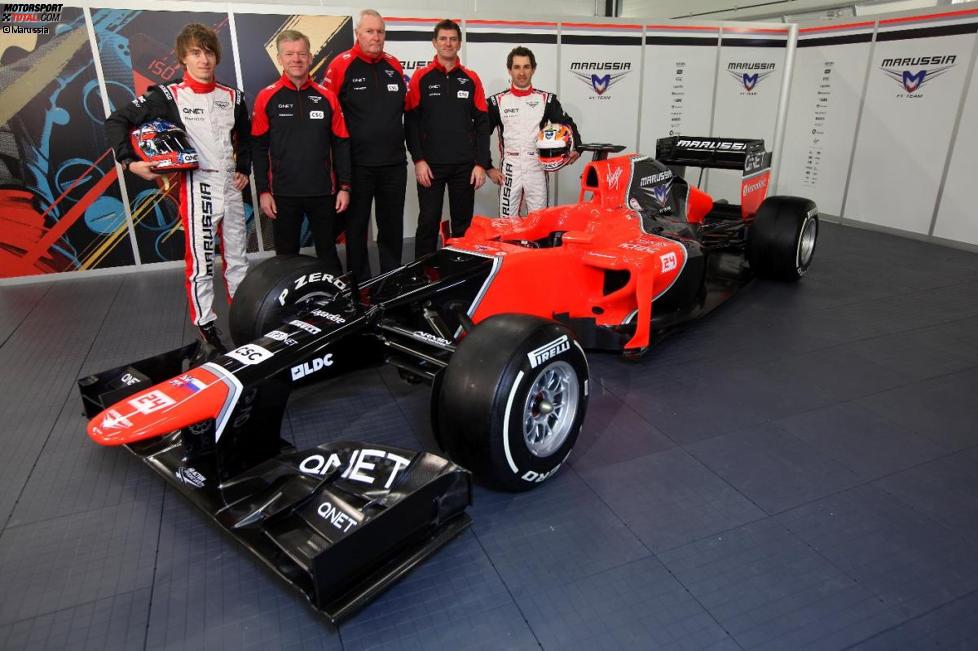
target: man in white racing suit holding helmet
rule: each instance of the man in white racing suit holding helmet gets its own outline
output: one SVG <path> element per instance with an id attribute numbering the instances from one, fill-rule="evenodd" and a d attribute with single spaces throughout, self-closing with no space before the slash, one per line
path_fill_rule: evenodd
<path id="1" fill-rule="evenodd" d="M 548 122 L 566 125 L 573 131 L 575 148 L 581 144 L 580 134 L 572 118 L 565 113 L 555 94 L 533 88 L 531 80 L 537 65 L 533 51 L 519 45 L 507 55 L 507 65 L 512 81 L 511 88 L 488 98 L 490 129 L 499 129 L 499 143 L 502 160 L 498 169 L 494 167 L 488 170 L 489 178 L 500 187 L 499 200 L 499 216 L 504 217 L 519 217 L 521 205 L 525 204 L 528 213 L 547 206 L 548 184 L 546 174 L 538 161 L 537 142 L 542 126 Z M 570 153 L 567 164 L 573 163 L 580 155 L 576 149 Z"/>
<path id="2" fill-rule="evenodd" d="M 195 23 L 185 26 L 177 36 L 175 50 L 185 72 L 181 81 L 150 87 L 144 95 L 116 110 L 106 121 L 106 130 L 117 160 L 126 171 L 152 182 L 162 177 L 154 171 L 154 163 L 139 159 L 130 142 L 130 130 L 154 119 L 164 119 L 183 130 L 199 157 L 199 168 L 183 172 L 180 193 L 180 215 L 186 238 L 185 271 L 190 317 L 204 342 L 220 353 L 226 349 L 215 326 L 213 274 L 215 254 L 219 237 L 224 264 L 224 277 L 229 302 L 247 272 L 246 248 L 247 236 L 242 191 L 246 187 L 251 166 L 250 119 L 241 90 L 215 82 L 215 71 L 221 56 L 220 43 L 214 29 Z"/>

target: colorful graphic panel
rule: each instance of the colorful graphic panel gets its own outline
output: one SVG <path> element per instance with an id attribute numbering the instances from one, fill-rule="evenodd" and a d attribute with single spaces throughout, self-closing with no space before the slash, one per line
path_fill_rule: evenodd
<path id="1" fill-rule="evenodd" d="M 0 36 L 0 278 L 135 264 L 133 250 L 115 167 L 103 129 L 104 110 L 82 9 L 64 8 L 59 20 L 44 24 L 47 33 L 19 33 L 12 27 Z"/>

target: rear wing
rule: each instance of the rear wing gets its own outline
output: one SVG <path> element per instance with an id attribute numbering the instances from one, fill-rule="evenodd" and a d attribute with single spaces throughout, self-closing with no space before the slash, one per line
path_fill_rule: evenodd
<path id="1" fill-rule="evenodd" d="M 705 168 L 739 170 L 746 176 L 770 166 L 771 154 L 765 151 L 763 139 L 743 139 L 673 136 L 657 140 L 655 158 L 666 165 L 675 166 L 689 166 Z"/>

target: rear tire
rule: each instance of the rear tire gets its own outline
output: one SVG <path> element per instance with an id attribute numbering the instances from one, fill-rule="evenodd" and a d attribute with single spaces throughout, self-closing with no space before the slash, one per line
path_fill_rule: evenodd
<path id="1" fill-rule="evenodd" d="M 323 263 L 316 258 L 300 255 L 283 255 L 267 259 L 250 270 L 236 292 L 230 308 L 229 321 L 231 339 L 237 347 L 255 340 L 282 323 L 286 314 L 293 310 L 295 305 L 317 297 L 331 298 L 345 287 L 338 279 L 324 271 Z"/>
<path id="2" fill-rule="evenodd" d="M 812 200 L 797 197 L 775 196 L 764 200 L 754 218 L 748 237 L 748 258 L 752 271 L 761 277 L 785 281 L 797 281 L 807 272 L 814 255 L 818 229 L 818 208 Z"/>
<path id="3" fill-rule="evenodd" d="M 475 327 L 461 342 L 436 387 L 437 393 L 434 428 L 437 437 L 450 456 L 488 483 L 509 491 L 526 491 L 553 476 L 570 453 L 576 441 L 586 412 L 589 379 L 587 362 L 583 351 L 568 328 L 555 322 L 528 315 L 504 314 L 488 318 Z"/>

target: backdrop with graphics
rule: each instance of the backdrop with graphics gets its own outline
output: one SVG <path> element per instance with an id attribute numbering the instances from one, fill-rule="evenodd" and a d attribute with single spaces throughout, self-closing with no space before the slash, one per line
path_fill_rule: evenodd
<path id="1" fill-rule="evenodd" d="M 552 92 L 557 90 L 558 23 L 506 21 L 469 20 L 465 22 L 466 32 L 466 52 L 467 65 L 476 71 L 483 83 L 487 96 L 506 90 L 512 85 L 506 65 L 507 54 L 515 47 L 522 46 L 527 47 L 533 52 L 537 62 L 537 68 L 532 81 L 534 87 Z M 476 193 L 475 213 L 490 216 L 498 215 L 498 186 L 487 180 L 486 187 Z M 497 134 L 493 132 L 490 147 L 494 165 L 500 166 L 500 153 Z M 551 185 L 551 199 L 554 193 Z"/>
<path id="2" fill-rule="evenodd" d="M 849 165 L 872 43 L 875 21 L 861 22 L 800 28 L 791 89 L 784 148 L 785 156 L 781 159 L 779 188 L 782 193 L 808 197 L 814 200 L 823 212 L 837 216 L 841 214 L 843 193 L 849 171 Z"/>
<path id="3" fill-rule="evenodd" d="M 843 218 L 923 234 L 929 233 L 936 208 L 936 201 L 970 60 L 973 56 L 978 17 L 952 15 L 948 17 L 928 16 L 880 20 L 865 96 L 848 191 Z"/>
<path id="4" fill-rule="evenodd" d="M 713 120 L 713 135 L 723 137 L 762 138 L 769 152 L 775 150 L 774 136 L 782 83 L 785 73 L 787 27 L 755 28 L 724 27 L 722 32 Z M 732 203 L 740 203 L 741 172 L 722 170 L 709 170 L 707 176 L 706 189 L 717 199 L 726 199 Z"/>
<path id="5" fill-rule="evenodd" d="M 149 86 L 180 81 L 183 73 L 174 48 L 175 37 L 188 22 L 198 22 L 216 29 L 221 43 L 222 56 L 216 72 L 217 79 L 228 85 L 237 86 L 229 26 L 227 14 L 92 8 L 92 20 L 111 112 L 142 94 Z M 183 259 L 185 247 L 183 230 L 178 211 L 180 183 L 175 173 L 162 183 L 146 181 L 127 173 L 124 180 L 141 263 L 150 263 Z M 246 217 L 249 223 L 249 251 L 258 250 L 251 217 L 253 213 L 249 199 L 246 195 Z"/>
<path id="6" fill-rule="evenodd" d="M 463 63 L 479 72 L 489 93 L 506 85 L 505 56 L 517 39 L 536 50 L 540 62 L 535 85 L 557 92 L 589 141 L 612 141 L 652 154 L 656 137 L 675 133 L 764 138 L 780 164 L 778 192 L 813 196 L 825 212 L 853 221 L 978 245 L 978 225 L 968 207 L 973 201 L 972 152 L 978 144 L 978 94 L 973 90 L 978 8 L 973 5 L 889 15 L 861 22 L 848 19 L 801 26 L 798 48 L 787 42 L 785 25 L 673 22 L 642 27 L 615 23 L 518 23 L 482 17 L 464 22 Z M 231 12 L 188 12 L 185 5 L 159 3 L 152 10 L 92 8 L 90 23 L 80 9 L 67 8 L 46 35 L 0 34 L 0 221 L 0 278 L 181 259 L 184 239 L 176 216 L 175 183 L 163 188 L 129 177 L 119 181 L 102 131 L 106 112 L 129 101 L 150 84 L 172 80 L 180 74 L 171 44 L 181 25 L 194 20 L 215 26 L 221 37 L 225 56 L 217 74 L 222 81 L 242 85 L 250 97 L 279 73 L 272 54 L 274 34 L 291 25 L 313 36 L 318 77 L 331 56 L 353 43 L 350 16 L 256 15 L 252 6 L 228 5 Z M 437 18 L 388 17 L 388 50 L 403 60 L 407 77 L 432 59 L 431 30 Z M 559 174 L 561 202 L 576 200 L 580 164 Z M 410 238 L 416 224 L 417 204 L 412 165 L 404 232 Z M 779 107 L 788 51 L 797 56 L 787 109 Z M 706 186 L 719 197 L 736 198 L 736 179 L 713 177 Z M 478 193 L 478 211 L 493 215 L 497 188 L 490 186 Z M 777 120 L 787 110 L 784 146 L 773 142 Z M 235 62 L 229 26 L 234 23 L 240 57 Z M 261 242 L 252 229 L 251 250 Z M 105 89 L 101 90 L 97 69 L 104 73 Z"/>
<path id="7" fill-rule="evenodd" d="M 254 99 L 262 88 L 276 81 L 283 73 L 276 57 L 277 52 L 275 41 L 280 32 L 287 29 L 297 30 L 309 37 L 313 60 L 311 74 L 315 80 L 322 81 L 329 62 L 339 54 L 351 47 L 353 43 L 352 20 L 347 16 L 253 14 L 235 12 L 234 21 L 239 51 L 242 88 L 245 92 L 249 108 L 254 108 Z M 265 250 L 275 249 L 271 221 L 259 211 L 262 243 Z M 306 224 L 302 234 L 302 246 L 313 244 Z"/>
<path id="8" fill-rule="evenodd" d="M 643 29 L 641 25 L 613 24 L 562 23 L 560 65 L 560 97 L 565 110 L 575 118 L 585 141 L 614 143 L 626 146 L 626 151 L 636 151 L 640 101 Z M 585 162 L 579 161 L 575 165 L 562 169 L 558 174 L 558 203 L 576 202 L 579 191 L 579 178 Z"/>
<path id="9" fill-rule="evenodd" d="M 83 13 L 79 8 L 65 8 L 59 20 L 46 24 L 48 34 L 8 34 L 0 35 L 0 277 L 8 277 L 126 265 L 135 263 L 130 233 L 111 153 L 103 132 L 104 108 Z"/>

